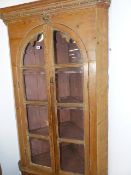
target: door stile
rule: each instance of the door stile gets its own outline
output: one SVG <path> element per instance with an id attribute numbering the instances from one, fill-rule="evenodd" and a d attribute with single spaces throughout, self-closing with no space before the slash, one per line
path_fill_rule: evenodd
<path id="1" fill-rule="evenodd" d="M 53 173 L 54 175 L 58 174 L 59 168 L 58 150 L 57 145 L 57 141 L 56 124 L 57 126 L 56 119 L 56 111 L 55 106 L 56 102 L 55 93 L 55 86 L 54 81 L 55 83 L 54 69 L 54 65 L 52 61 L 53 55 L 53 37 L 52 28 L 50 24 L 48 24 L 47 27 L 47 31 L 45 40 L 46 52 L 46 59 L 47 63 L 46 67 L 48 74 L 47 72 L 48 90 L 48 96 L 49 100 L 48 103 L 48 108 L 50 124 L 50 129 L 51 147 L 52 167 Z"/>
<path id="2" fill-rule="evenodd" d="M 89 112 L 89 93 L 88 95 L 89 91 L 88 93 L 89 89 L 87 88 L 89 88 L 88 71 L 88 62 L 86 62 L 84 66 L 84 73 L 83 77 L 84 81 L 83 80 L 84 84 L 83 91 L 84 97 L 83 101 L 84 103 L 83 112 L 84 110 L 84 128 L 85 132 L 84 137 L 84 141 L 85 157 L 85 173 L 83 174 L 88 175 L 89 175 L 89 168 L 90 164 L 89 159 L 90 155 L 89 152 L 90 146 L 89 148 L 90 142 L 89 144 L 90 136 L 90 127 L 89 123 L 90 119 Z"/>
<path id="3" fill-rule="evenodd" d="M 57 131 L 58 131 L 57 117 L 55 116 L 57 116 L 56 105 L 54 104 L 56 104 L 55 100 L 56 102 L 55 97 L 55 93 L 54 88 L 55 90 L 55 86 L 54 82 L 55 84 L 54 78 L 51 78 L 50 81 L 50 86 L 51 102 L 51 109 L 52 115 L 51 113 L 52 117 L 52 127 L 53 131 L 54 145 L 54 154 L 55 170 L 55 175 L 58 175 L 59 173 L 59 168 L 60 170 L 59 165 L 59 152 L 57 139 L 58 135 Z"/>

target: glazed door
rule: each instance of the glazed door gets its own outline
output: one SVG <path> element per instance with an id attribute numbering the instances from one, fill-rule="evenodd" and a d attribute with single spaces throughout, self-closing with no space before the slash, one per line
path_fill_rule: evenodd
<path id="1" fill-rule="evenodd" d="M 59 165 L 61 172 L 69 172 L 73 173 L 84 174 L 85 170 L 85 159 L 84 154 L 85 156 L 84 146 L 85 148 L 84 141 L 84 110 L 83 99 L 84 73 L 83 60 L 80 51 L 76 42 L 69 34 L 56 30 L 53 31 L 54 47 L 54 61 L 55 91 L 55 98 L 56 120 L 57 140 L 59 160 Z"/>
<path id="2" fill-rule="evenodd" d="M 24 103 L 27 127 L 26 129 L 28 152 L 28 161 L 30 165 L 37 167 L 48 173 L 57 175 L 60 174 L 83 174 L 87 174 L 89 170 L 89 146 L 88 101 L 88 91 L 87 86 L 88 76 L 88 63 L 87 63 L 83 53 L 84 51 L 78 38 L 74 38 L 67 32 L 61 29 L 57 29 L 53 26 L 46 26 L 46 30 L 37 32 L 38 33 L 33 34 L 25 48 L 21 69 L 23 82 L 24 96 Z"/>

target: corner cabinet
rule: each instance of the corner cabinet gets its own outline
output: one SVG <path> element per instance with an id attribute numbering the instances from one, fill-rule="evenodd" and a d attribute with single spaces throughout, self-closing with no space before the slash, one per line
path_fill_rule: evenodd
<path id="1" fill-rule="evenodd" d="M 107 131 L 108 127 L 107 112 L 108 68 L 108 14 L 109 0 L 46 0 L 0 9 L 1 17 L 8 26 L 14 87 L 18 130 L 20 150 L 20 158 L 19 165 L 22 175 L 107 175 L 107 156 L 108 146 L 107 142 L 108 138 Z"/>

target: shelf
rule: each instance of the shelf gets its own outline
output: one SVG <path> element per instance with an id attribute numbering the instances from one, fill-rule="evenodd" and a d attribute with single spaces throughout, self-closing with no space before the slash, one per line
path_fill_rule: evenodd
<path id="1" fill-rule="evenodd" d="M 60 97 L 56 100 L 61 103 L 61 102 L 64 103 L 79 103 L 80 101 L 80 103 L 84 100 L 79 98 L 81 97 L 66 96 L 67 97 Z"/>
<path id="2" fill-rule="evenodd" d="M 57 74 L 61 73 L 62 74 L 68 73 L 69 74 L 74 74 L 74 73 L 78 74 L 82 74 L 83 72 L 83 66 L 82 68 L 80 64 L 79 67 L 77 64 L 75 68 L 75 66 L 73 67 L 74 66 L 70 67 L 64 67 L 64 65 L 62 66 L 60 66 L 57 68 L 55 73 Z M 65 64 L 65 66 L 66 66 L 66 65 Z M 67 64 L 67 66 L 68 66 L 68 65 Z"/>
<path id="3" fill-rule="evenodd" d="M 49 134 L 49 128 L 48 127 L 44 127 L 42 128 L 37 129 L 33 130 L 30 130 L 30 133 L 33 134 L 39 135 L 48 136 Z"/>
<path id="4" fill-rule="evenodd" d="M 50 149 L 50 144 L 48 140 L 44 140 L 35 138 L 29 138 L 30 142 L 31 158 L 32 163 L 39 164 L 37 165 L 49 166 L 50 168 L 51 164 Z"/>
<path id="5" fill-rule="evenodd" d="M 80 173 L 83 174 L 84 172 L 84 147 L 83 145 L 73 144 L 62 143 L 61 145 L 60 143 L 60 156 L 61 168 L 63 171 L 67 171 L 76 173 Z"/>
<path id="6" fill-rule="evenodd" d="M 83 64 L 79 64 L 71 63 L 69 64 L 55 64 L 55 68 L 57 69 L 70 68 L 78 68 L 83 66 Z"/>
<path id="7" fill-rule="evenodd" d="M 83 106 L 83 103 L 57 103 L 57 107 L 60 108 L 67 108 L 72 109 L 83 108 L 84 104 Z"/>
<path id="8" fill-rule="evenodd" d="M 60 138 L 64 138 L 73 139 L 83 140 L 84 138 L 84 134 L 83 130 L 76 126 L 73 122 L 68 121 L 66 122 L 61 123 L 63 122 L 61 122 L 59 126 L 59 132 Z"/>
<path id="9" fill-rule="evenodd" d="M 60 138 L 75 139 L 79 140 L 83 140 L 84 136 L 84 132 L 72 122 L 68 121 L 66 122 L 60 123 L 59 128 L 59 132 Z M 42 127 L 44 128 L 40 128 L 35 130 L 31 130 L 30 133 L 32 135 L 37 135 L 48 136 L 49 134 L 49 132 L 48 127 Z"/>
<path id="10" fill-rule="evenodd" d="M 46 167 L 51 167 L 50 153 L 51 152 L 46 152 L 44 153 L 32 156 L 31 157 L 32 163 L 34 163 L 39 165 L 48 166 Z"/>

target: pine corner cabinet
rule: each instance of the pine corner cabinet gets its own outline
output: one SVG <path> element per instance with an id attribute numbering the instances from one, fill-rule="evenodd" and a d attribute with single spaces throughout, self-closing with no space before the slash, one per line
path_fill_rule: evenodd
<path id="1" fill-rule="evenodd" d="M 19 167 L 22 175 L 108 175 L 108 131 L 108 81 L 108 9 L 110 4 L 110 0 L 41 0 L 33 2 L 6 8 L 0 9 L 0 16 L 8 27 L 11 54 L 11 58 L 13 77 L 18 130 L 20 151 L 20 156 Z"/>

